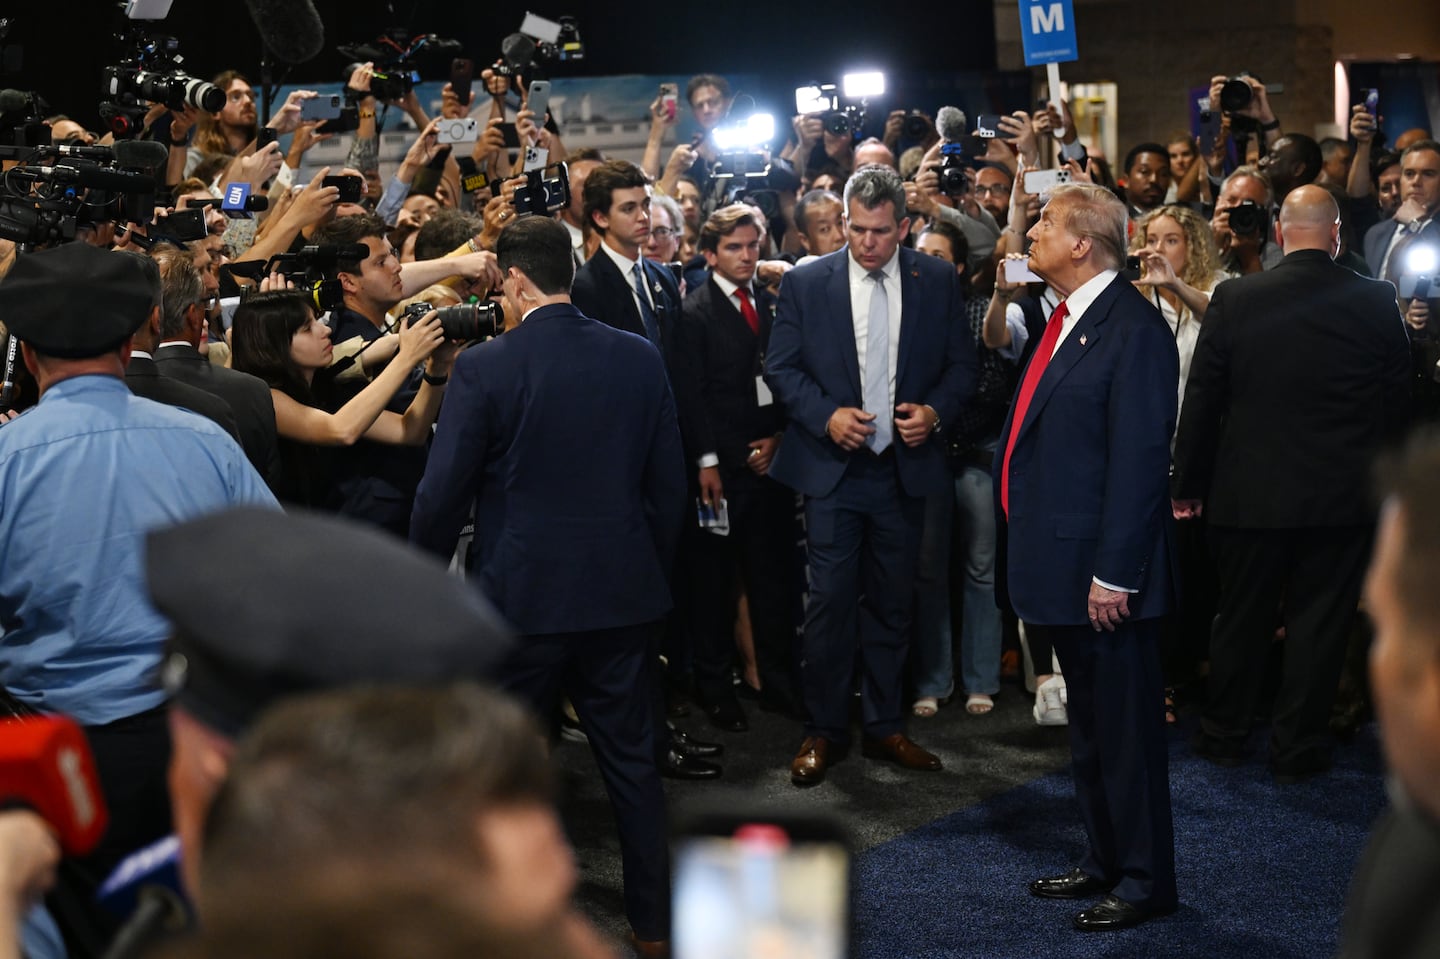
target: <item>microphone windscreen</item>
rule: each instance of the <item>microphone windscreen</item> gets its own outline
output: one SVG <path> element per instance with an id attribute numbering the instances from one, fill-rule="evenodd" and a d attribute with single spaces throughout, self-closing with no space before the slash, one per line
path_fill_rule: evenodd
<path id="1" fill-rule="evenodd" d="M 116 140 L 113 149 L 115 158 L 120 166 L 153 170 L 167 163 L 169 151 L 166 145 L 152 140 L 127 140 Z"/>
<path id="2" fill-rule="evenodd" d="M 325 44 L 323 24 L 311 0 L 246 0 L 247 6 L 265 47 L 281 62 L 291 64 L 307 62 L 323 52 Z"/>
<path id="3" fill-rule="evenodd" d="M 23 91 L 12 89 L 0 89 L 0 113 L 9 113 L 28 112 L 31 104 L 31 95 Z"/>
<path id="4" fill-rule="evenodd" d="M 112 170 L 95 167 L 80 167 L 75 181 L 84 187 L 124 193 L 153 193 L 156 188 L 156 182 L 153 176 L 134 172 Z"/>
<path id="5" fill-rule="evenodd" d="M 967 119 L 964 112 L 953 106 L 944 106 L 937 112 L 936 121 L 936 128 L 942 139 L 949 142 L 958 142 L 967 134 Z"/>
<path id="6" fill-rule="evenodd" d="M 15 800 L 35 810 L 55 830 L 63 851 L 72 856 L 87 854 L 101 839 L 109 820 L 93 759 L 84 733 L 74 721 L 57 715 L 31 718 L 0 720 L 0 804 Z"/>

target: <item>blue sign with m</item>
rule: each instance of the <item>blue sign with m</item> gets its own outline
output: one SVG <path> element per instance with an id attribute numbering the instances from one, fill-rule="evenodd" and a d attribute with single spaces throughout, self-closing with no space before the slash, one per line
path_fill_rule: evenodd
<path id="1" fill-rule="evenodd" d="M 1074 20 L 1072 0 L 1019 0 L 1022 41 L 1026 66 L 1072 61 L 1079 58 Z"/>

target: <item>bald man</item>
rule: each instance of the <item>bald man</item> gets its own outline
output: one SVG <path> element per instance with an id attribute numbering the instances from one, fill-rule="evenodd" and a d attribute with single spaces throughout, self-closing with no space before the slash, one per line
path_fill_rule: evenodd
<path id="1" fill-rule="evenodd" d="M 1273 269 L 1217 285 L 1196 346 L 1177 434 L 1172 492 L 1176 518 L 1207 515 L 1220 574 L 1221 596 L 1212 638 L 1209 693 L 1193 748 L 1218 766 L 1243 763 L 1265 663 L 1277 625 L 1285 625 L 1284 671 L 1274 707 L 1268 758 L 1277 783 L 1294 783 L 1326 772 L 1331 763 L 1328 718 L 1359 597 L 1375 522 L 1368 480 L 1373 457 L 1403 431 L 1407 402 L 1408 345 L 1391 287 L 1335 264 L 1340 222 L 1337 204 L 1326 190 L 1309 184 L 1292 190 L 1283 203 L 1276 231 L 1286 257 Z"/>

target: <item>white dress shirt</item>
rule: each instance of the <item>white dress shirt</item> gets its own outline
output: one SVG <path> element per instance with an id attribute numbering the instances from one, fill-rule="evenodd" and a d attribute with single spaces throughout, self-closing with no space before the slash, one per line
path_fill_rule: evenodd
<path id="1" fill-rule="evenodd" d="M 894 417 L 895 396 L 902 307 L 900 273 L 898 265 L 899 248 L 881 270 L 884 275 L 889 318 L 888 357 L 888 392 L 889 408 L 885 410 L 865 410 L 878 416 Z M 861 384 L 866 383 L 866 370 L 869 335 L 868 331 L 871 299 L 876 285 L 869 277 L 869 272 L 847 254 L 852 320 Z"/>

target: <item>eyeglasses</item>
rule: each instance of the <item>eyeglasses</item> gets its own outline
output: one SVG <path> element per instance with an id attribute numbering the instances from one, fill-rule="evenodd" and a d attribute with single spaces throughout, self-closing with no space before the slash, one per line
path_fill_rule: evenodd
<path id="1" fill-rule="evenodd" d="M 667 227 L 652 227 L 650 231 L 650 235 L 660 239 L 666 239 L 677 234 L 675 229 Z"/>
<path id="2" fill-rule="evenodd" d="M 1011 191 L 1011 186 L 998 184 L 986 185 L 981 185 L 977 184 L 974 188 L 974 192 L 978 195 L 986 195 L 1001 196 L 1008 195 Z"/>

